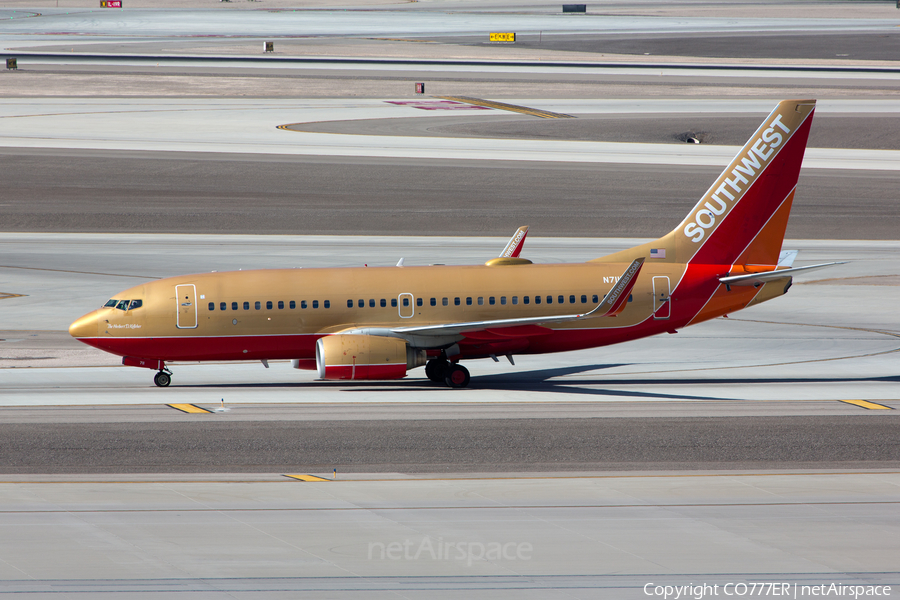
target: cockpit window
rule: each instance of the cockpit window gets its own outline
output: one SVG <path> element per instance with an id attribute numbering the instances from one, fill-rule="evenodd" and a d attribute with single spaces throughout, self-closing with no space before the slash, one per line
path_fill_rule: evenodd
<path id="1" fill-rule="evenodd" d="M 104 307 L 114 308 L 125 311 L 134 309 L 142 306 L 142 300 L 127 300 L 111 299 L 104 304 Z"/>

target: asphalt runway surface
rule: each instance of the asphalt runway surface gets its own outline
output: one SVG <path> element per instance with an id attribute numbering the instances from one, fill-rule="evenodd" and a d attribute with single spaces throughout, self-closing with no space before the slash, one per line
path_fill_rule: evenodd
<path id="1" fill-rule="evenodd" d="M 749 470 L 756 469 L 845 469 L 900 468 L 900 441 L 897 434 L 897 419 L 870 413 L 865 415 L 784 417 L 612 418 L 397 420 L 335 421 L 270 421 L 153 423 L 21 423 L 0 425 L 4 451 L 0 457 L 0 473 L 18 474 L 133 473 L 201 473 L 338 472 L 471 473 L 587 471 Z"/>
<path id="2" fill-rule="evenodd" d="M 368 234 L 503 235 L 516 226 L 528 223 L 536 235 L 606 237 L 633 236 L 656 237 L 674 228 L 721 171 L 716 167 L 619 165 L 500 161 L 459 161 L 223 155 L 168 153 L 1 149 L 5 189 L 0 214 L 5 231 L 38 232 L 191 232 L 364 235 Z M 898 171 L 809 170 L 802 173 L 786 235 L 796 238 L 895 239 L 900 226 L 900 207 L 893 192 L 900 187 Z M 638 193 L 641 202 L 629 201 Z"/>

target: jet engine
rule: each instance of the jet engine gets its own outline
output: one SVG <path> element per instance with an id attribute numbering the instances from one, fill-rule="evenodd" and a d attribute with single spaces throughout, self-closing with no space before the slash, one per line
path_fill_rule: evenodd
<path id="1" fill-rule="evenodd" d="M 358 380 L 378 380 L 397 379 L 405 377 L 407 370 L 424 365 L 427 359 L 425 350 L 420 350 L 410 347 L 405 340 L 398 338 L 356 334 L 336 334 L 317 339 L 316 350 L 316 362 L 319 378 L 329 380 L 353 379 Z"/>

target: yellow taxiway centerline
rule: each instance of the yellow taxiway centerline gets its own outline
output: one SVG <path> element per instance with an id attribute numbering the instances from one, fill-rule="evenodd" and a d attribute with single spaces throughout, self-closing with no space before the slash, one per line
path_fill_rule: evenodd
<path id="1" fill-rule="evenodd" d="M 508 104 L 475 98 L 460 96 L 436 96 L 437 98 L 491 108 L 526 114 L 543 118 L 575 118 L 575 116 L 515 105 Z"/>
<path id="2" fill-rule="evenodd" d="M 192 404 L 168 404 L 167 406 L 186 413 L 211 413 L 212 411 L 196 406 Z"/>
<path id="3" fill-rule="evenodd" d="M 301 481 L 308 482 L 325 482 L 330 481 L 328 479 L 311 475 L 305 474 L 286 474 L 283 476 L 290 478 Z"/>
<path id="4" fill-rule="evenodd" d="M 875 410 L 892 410 L 892 407 L 863 400 L 839 400 L 842 402 L 849 404 L 855 405 L 866 409 Z"/>

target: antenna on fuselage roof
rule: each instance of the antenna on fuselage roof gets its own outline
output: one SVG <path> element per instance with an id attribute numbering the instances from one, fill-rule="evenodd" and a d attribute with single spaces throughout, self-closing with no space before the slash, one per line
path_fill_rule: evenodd
<path id="1" fill-rule="evenodd" d="M 404 258 L 402 257 L 401 257 L 396 265 L 398 267 L 402 267 L 404 262 Z"/>

